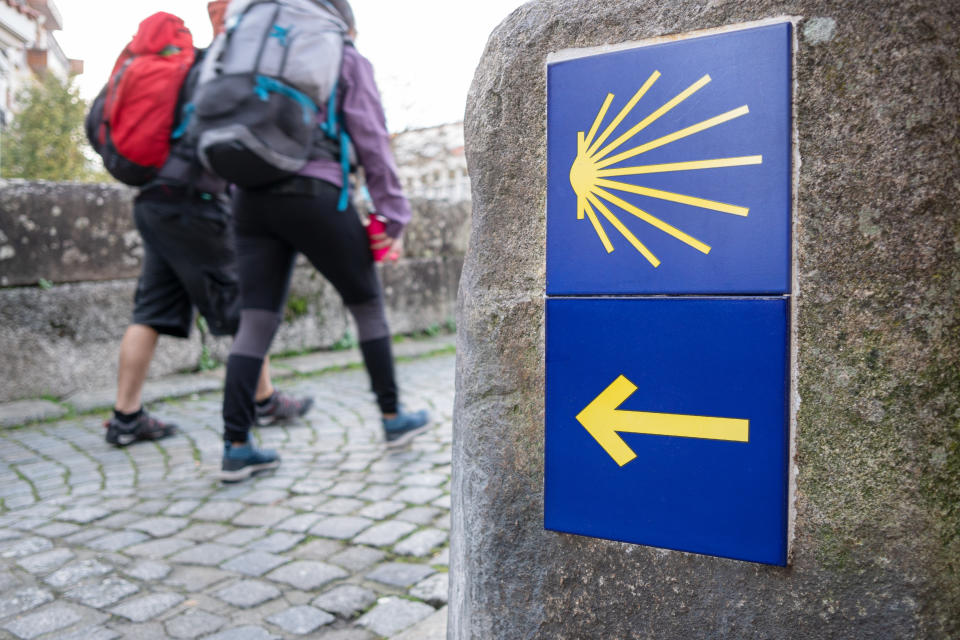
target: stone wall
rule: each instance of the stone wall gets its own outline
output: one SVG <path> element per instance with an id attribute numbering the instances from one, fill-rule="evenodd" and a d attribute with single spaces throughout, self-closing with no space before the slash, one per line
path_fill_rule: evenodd
<path id="1" fill-rule="evenodd" d="M 458 313 L 458 388 L 455 417 L 450 639 L 719 638 L 960 638 L 960 313 L 960 5 L 952 0 L 849 2 L 814 0 L 702 1 L 540 0 L 517 9 L 491 36 L 469 94 L 465 129 L 473 197 L 471 248 L 464 265 Z M 795 228 L 796 328 L 795 386 L 801 397 L 795 428 L 795 517 L 790 565 L 779 568 L 554 533 L 543 530 L 545 143 L 545 61 L 551 51 L 633 41 L 780 16 L 796 16 L 796 122 L 800 159 Z"/>
<path id="2" fill-rule="evenodd" d="M 118 342 L 130 318 L 142 248 L 139 235 L 133 227 L 131 212 L 133 191 L 125 186 L 0 181 L 0 257 L 0 279 L 9 286 L 0 289 L 0 370 L 7 372 L 0 384 L 0 402 L 45 395 L 59 398 L 115 384 Z M 405 256 L 400 262 L 379 267 L 393 332 L 410 333 L 448 324 L 453 319 L 458 281 L 469 228 L 469 203 L 413 200 L 415 215 L 405 234 Z M 333 287 L 301 260 L 294 277 L 283 324 L 274 343 L 273 353 L 296 352 L 331 347 L 356 332 Z M 197 368 L 204 353 L 217 361 L 224 361 L 231 341 L 206 335 L 197 330 L 188 341 L 162 337 L 149 374 L 153 377 Z"/>
<path id="3" fill-rule="evenodd" d="M 90 184 L 13 180 L 0 180 L 0 287 L 37 284 L 40 279 L 53 283 L 95 281 L 137 277 L 142 253 L 140 238 L 133 225 L 131 211 L 135 190 L 120 184 Z"/>

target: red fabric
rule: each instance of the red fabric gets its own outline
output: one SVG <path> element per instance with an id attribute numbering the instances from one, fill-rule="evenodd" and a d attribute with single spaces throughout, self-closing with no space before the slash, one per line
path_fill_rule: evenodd
<path id="1" fill-rule="evenodd" d="M 110 127 L 110 137 L 118 153 L 134 163 L 145 166 L 162 167 L 169 155 L 170 139 L 176 116 L 176 107 L 180 88 L 193 62 L 195 54 L 191 35 L 181 19 L 169 13 L 158 12 L 142 21 L 137 33 L 118 58 L 109 82 L 106 102 L 104 106 L 104 118 Z"/>

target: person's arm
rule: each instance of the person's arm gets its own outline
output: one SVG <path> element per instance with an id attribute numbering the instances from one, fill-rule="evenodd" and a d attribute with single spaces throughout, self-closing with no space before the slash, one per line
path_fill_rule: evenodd
<path id="1" fill-rule="evenodd" d="M 344 88 L 342 111 L 344 125 L 353 142 L 359 163 L 363 168 L 367 186 L 376 211 L 386 219 L 385 236 L 392 240 L 399 239 L 405 226 L 411 218 L 410 206 L 403 193 L 392 152 L 380 95 L 375 83 L 372 65 L 350 46 L 344 48 Z"/>

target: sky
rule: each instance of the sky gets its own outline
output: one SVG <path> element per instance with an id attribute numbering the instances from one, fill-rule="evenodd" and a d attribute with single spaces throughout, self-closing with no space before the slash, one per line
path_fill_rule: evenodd
<path id="1" fill-rule="evenodd" d="M 526 0 L 352 0 L 358 30 L 357 49 L 373 63 L 387 118 L 388 128 L 394 132 L 463 120 L 467 93 L 486 41 L 494 28 Z M 84 71 L 77 83 L 84 98 L 93 99 L 105 82 L 117 56 L 135 32 L 141 20 L 156 11 L 166 11 L 182 18 L 190 29 L 197 47 L 208 46 L 212 36 L 205 0 L 55 0 L 62 16 L 64 29 L 55 35 L 67 57 L 84 60 Z"/>

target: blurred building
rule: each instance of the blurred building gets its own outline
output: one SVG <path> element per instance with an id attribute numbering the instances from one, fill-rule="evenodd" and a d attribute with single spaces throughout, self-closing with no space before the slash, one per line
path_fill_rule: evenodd
<path id="1" fill-rule="evenodd" d="M 15 99 L 19 91 L 44 73 L 49 72 L 65 81 L 69 75 L 83 73 L 83 61 L 70 59 L 65 55 L 53 34 L 62 29 L 62 18 L 54 0 L 0 0 L 0 126 L 7 125 L 16 110 Z"/>
<path id="2" fill-rule="evenodd" d="M 458 122 L 432 127 L 405 131 L 394 135 L 392 142 L 400 179 L 407 196 L 456 202 L 470 200 L 470 185 L 465 157 L 463 123 Z"/>

